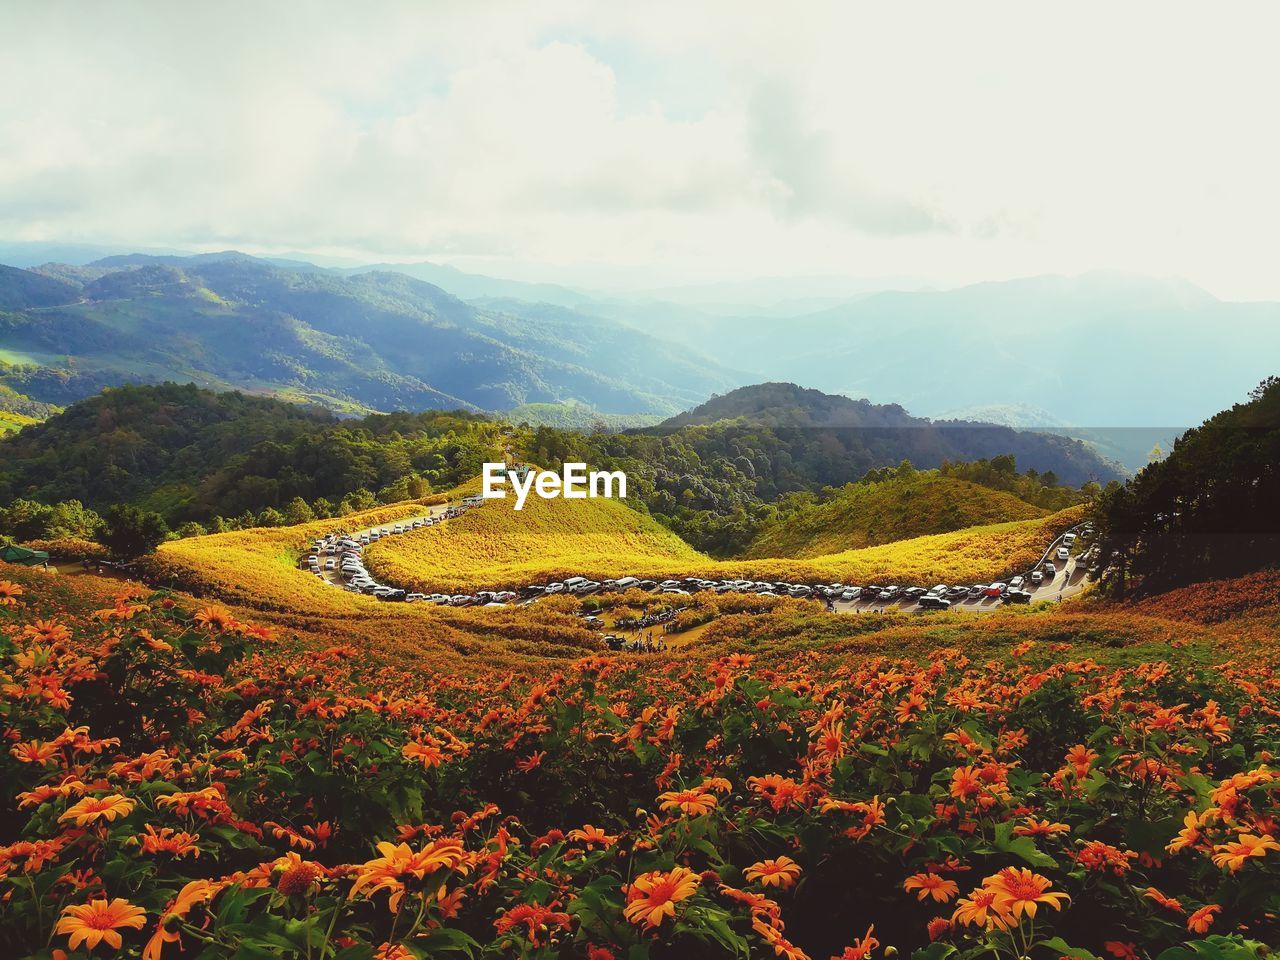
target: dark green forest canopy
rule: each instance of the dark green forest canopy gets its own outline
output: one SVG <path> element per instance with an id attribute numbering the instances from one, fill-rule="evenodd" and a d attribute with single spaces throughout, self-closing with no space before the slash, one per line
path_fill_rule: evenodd
<path id="1" fill-rule="evenodd" d="M 1098 510 L 1106 550 L 1115 552 L 1110 584 L 1121 594 L 1133 586 L 1147 594 L 1198 581 L 1235 576 L 1280 564 L 1280 378 L 1271 377 L 1252 392 L 1248 401 L 1219 413 L 1178 439 L 1168 457 L 1143 469 L 1130 483 L 1105 495 Z"/>
<path id="2" fill-rule="evenodd" d="M 114 503 L 133 503 L 160 511 L 171 523 L 281 507 L 295 498 L 337 500 L 357 490 L 376 491 L 408 476 L 420 476 L 433 486 L 449 486 L 478 471 L 500 426 L 480 416 L 463 412 L 375 415 L 345 422 L 324 411 L 234 392 L 216 394 L 188 385 L 115 387 L 5 441 L 0 466 L 0 501 L 27 498 L 49 503 L 76 499 L 99 511 Z"/>

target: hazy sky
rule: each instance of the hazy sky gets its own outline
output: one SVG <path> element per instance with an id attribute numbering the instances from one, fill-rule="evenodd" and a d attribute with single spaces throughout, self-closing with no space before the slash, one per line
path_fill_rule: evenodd
<path id="1" fill-rule="evenodd" d="M 1280 128 L 1278 124 L 1280 3 L 1254 3 L 849 3 L 666 2 L 372 3 L 166 3 L 6 3 L 0 11 L 0 238 L 324 253 L 362 259 L 437 259 L 475 270 L 597 284 L 657 284 L 770 275 L 914 276 L 941 283 L 1107 267 L 1190 278 L 1226 298 L 1280 298 Z"/>

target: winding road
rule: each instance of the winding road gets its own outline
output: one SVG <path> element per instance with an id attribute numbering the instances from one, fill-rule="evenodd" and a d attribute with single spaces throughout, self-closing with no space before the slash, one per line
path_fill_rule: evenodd
<path id="1" fill-rule="evenodd" d="M 1088 585 L 1089 579 L 1085 570 L 1078 565 L 1078 554 L 1072 556 L 1057 572 L 1053 579 L 1037 585 L 1030 582 L 1030 571 L 1043 568 L 1063 543 L 1066 535 L 1075 533 L 1078 537 L 1085 524 L 1081 523 L 1062 533 L 1049 544 L 1039 560 L 1026 573 L 1027 581 L 1022 588 L 1032 594 L 1031 602 L 1045 601 L 1060 602 L 1080 594 Z M 835 600 L 830 607 L 837 614 L 856 614 L 894 609 L 904 612 L 943 612 L 923 607 L 915 600 L 881 601 L 877 599 L 847 601 Z M 396 524 L 411 524 L 416 520 L 441 518 L 452 510 L 463 512 L 468 508 L 459 504 L 442 504 L 430 508 L 422 515 L 347 533 L 343 536 L 357 540 L 363 535 L 379 531 L 382 537 L 395 536 L 393 531 Z M 983 597 L 956 599 L 946 612 L 960 611 L 981 613 L 994 611 L 1006 605 L 1000 597 Z M 321 556 L 321 570 L 318 575 L 339 589 L 345 585 L 340 570 L 323 570 L 327 556 Z M 334 556 L 336 568 L 340 557 Z M 536 597 L 525 602 L 535 602 Z"/>

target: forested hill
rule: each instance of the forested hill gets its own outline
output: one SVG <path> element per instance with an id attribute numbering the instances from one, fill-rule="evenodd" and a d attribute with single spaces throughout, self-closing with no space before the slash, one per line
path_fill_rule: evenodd
<path id="1" fill-rule="evenodd" d="M 1123 592 L 1129 586 L 1148 594 L 1199 581 L 1236 576 L 1280 564 L 1280 378 L 1271 377 L 1256 388 L 1246 402 L 1219 413 L 1178 439 L 1168 457 L 1143 469 L 1132 481 L 1104 497 L 1098 510 L 1105 550 L 1115 552 L 1109 583 Z"/>
<path id="2" fill-rule="evenodd" d="M 612 433 L 585 433 L 549 427 L 519 428 L 481 414 L 453 411 L 383 414 L 340 420 L 329 412 L 270 399 L 167 384 L 112 388 L 0 443 L 0 509 L 17 498 L 51 504 L 75 500 L 98 511 L 120 502 L 159 512 L 169 524 L 265 525 L 370 506 L 446 488 L 479 473 L 484 461 L 500 458 L 507 444 L 519 455 L 550 469 L 570 460 L 629 473 L 629 506 L 650 514 L 698 548 L 723 556 L 741 552 L 776 513 L 779 497 L 859 481 L 872 469 L 897 468 L 913 452 L 912 439 L 934 430 L 929 424 L 900 426 L 875 436 L 859 430 L 834 431 L 755 424 L 742 420 Z M 1035 487 L 1059 487 L 1065 478 L 1043 469 L 1036 472 Z M 1003 448 L 991 462 L 1001 464 L 1000 478 L 1013 472 L 1015 460 Z M 837 408 L 852 401 L 827 397 Z M 1036 470 L 1034 459 L 1020 466 Z"/>
<path id="3" fill-rule="evenodd" d="M 295 498 L 337 506 L 344 497 L 360 492 L 356 505 L 368 505 L 378 493 L 386 500 L 401 499 L 435 485 L 448 486 L 476 473 L 494 449 L 500 425 L 478 415 L 456 411 L 372 415 L 359 420 L 339 420 L 325 410 L 232 392 L 215 394 L 187 384 L 111 388 L 0 443 L 0 507 L 18 497 L 50 504 L 75 499 L 96 510 L 118 503 L 132 503 L 160 512 L 170 523 L 258 513 L 286 506 Z"/>
<path id="4" fill-rule="evenodd" d="M 880 405 L 784 383 L 764 383 L 735 390 L 667 420 L 653 430 L 659 432 L 695 426 L 738 424 L 747 429 L 764 427 L 787 439 L 788 445 L 813 451 L 797 460 L 843 464 L 817 479 L 832 485 L 849 481 L 870 469 L 907 460 L 917 467 L 937 467 L 945 461 L 968 461 L 1012 455 L 1021 467 L 1053 474 L 1059 481 L 1075 486 L 1091 481 L 1104 483 L 1122 477 L 1121 469 L 1083 442 L 1060 436 L 1015 430 L 1006 426 L 965 421 L 935 421 L 914 417 L 897 404 Z"/>
<path id="5" fill-rule="evenodd" d="M 840 488 L 821 502 L 796 494 L 793 502 L 784 502 L 776 519 L 768 523 L 746 553 L 751 557 L 811 557 L 986 524 L 1041 517 L 1050 512 L 1022 500 L 1012 494 L 963 479 L 906 469 L 882 480 L 867 480 Z"/>

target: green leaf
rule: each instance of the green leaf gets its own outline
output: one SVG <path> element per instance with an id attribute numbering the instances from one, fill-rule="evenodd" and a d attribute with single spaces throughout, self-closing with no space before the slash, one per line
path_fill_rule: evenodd
<path id="1" fill-rule="evenodd" d="M 1073 958 L 1073 960 L 1100 960 L 1097 956 L 1086 949 L 1073 947 L 1060 937 L 1054 937 L 1042 942 L 1042 945 L 1056 952 L 1061 956 Z"/>

